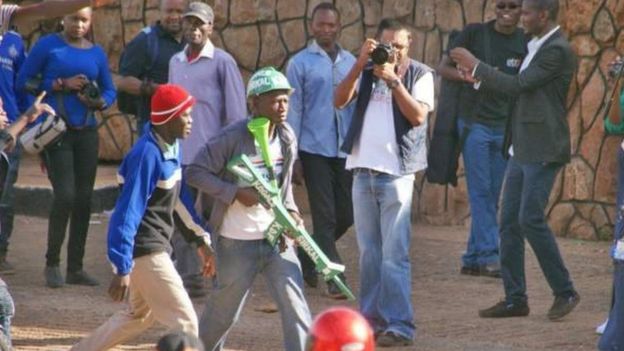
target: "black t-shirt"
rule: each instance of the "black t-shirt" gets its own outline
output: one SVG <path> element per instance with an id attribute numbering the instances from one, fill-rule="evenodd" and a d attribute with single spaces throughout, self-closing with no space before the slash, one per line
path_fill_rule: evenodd
<path id="1" fill-rule="evenodd" d="M 514 75 L 518 73 L 523 59 L 527 53 L 527 38 L 521 29 L 517 29 L 514 33 L 509 35 L 498 32 L 494 29 L 494 20 L 486 23 L 468 24 L 449 47 L 464 47 L 479 59 L 503 72 Z M 488 90 L 482 86 L 476 91 L 471 84 L 465 83 L 462 87 L 460 94 L 459 112 L 461 117 L 477 122 L 493 126 L 499 126 L 504 125 L 509 113 L 513 98 L 496 90 Z M 486 58 L 486 39 L 484 31 L 488 31 L 490 48 L 489 58 Z"/>

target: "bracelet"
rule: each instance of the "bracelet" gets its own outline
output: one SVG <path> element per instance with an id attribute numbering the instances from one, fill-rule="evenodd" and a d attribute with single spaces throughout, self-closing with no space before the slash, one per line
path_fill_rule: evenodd
<path id="1" fill-rule="evenodd" d="M 398 78 L 387 83 L 388 88 L 392 90 L 393 90 L 398 87 L 401 83 L 401 82 Z"/>

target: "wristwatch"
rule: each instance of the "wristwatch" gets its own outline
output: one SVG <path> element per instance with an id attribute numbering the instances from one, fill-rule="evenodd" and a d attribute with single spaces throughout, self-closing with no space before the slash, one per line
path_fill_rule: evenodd
<path id="1" fill-rule="evenodd" d="M 392 90 L 399 86 L 401 83 L 402 82 L 398 79 L 393 80 L 388 82 L 387 83 L 388 88 Z"/>

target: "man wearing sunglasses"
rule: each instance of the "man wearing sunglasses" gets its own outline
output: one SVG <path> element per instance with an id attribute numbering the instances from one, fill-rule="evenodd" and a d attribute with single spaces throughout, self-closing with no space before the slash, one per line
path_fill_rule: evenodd
<path id="1" fill-rule="evenodd" d="M 559 320 L 572 311 L 580 300 L 560 253 L 555 238 L 546 221 L 544 212 L 558 172 L 570 159 L 570 134 L 567 118 L 566 99 L 576 66 L 576 58 L 557 24 L 558 0 L 524 0 L 522 6 L 522 22 L 526 32 L 534 38 L 528 43 L 528 53 L 522 64 L 518 75 L 509 75 L 479 60 L 464 48 L 452 49 L 450 57 L 485 88 L 494 88 L 516 97 L 507 129 L 513 146 L 509 148 L 511 157 L 508 162 L 502 200 L 500 242 L 502 276 L 506 295 L 504 300 L 487 309 L 478 312 L 481 318 L 496 318 L 525 316 L 529 314 L 524 265 L 525 249 L 524 239 L 528 239 L 555 297 L 554 302 L 547 315 L 550 320 Z"/>
<path id="2" fill-rule="evenodd" d="M 472 77 L 464 74 L 448 56 L 444 56 L 437 69 L 438 73 L 447 80 L 462 82 L 456 101 L 445 101 L 441 102 L 457 104 L 457 128 L 461 144 L 472 219 L 466 251 L 462 257 L 460 274 L 500 278 L 499 245 L 499 229 L 497 217 L 499 199 L 506 163 L 502 151 L 505 124 L 508 118 L 513 97 L 507 95 L 496 88 L 482 87 L 475 83 Z M 453 42 L 449 43 L 449 48 L 464 47 L 475 55 L 481 61 L 488 64 L 502 72 L 512 75 L 517 74 L 522 60 L 526 54 L 526 37 L 518 25 L 520 18 L 522 0 L 495 0 L 495 19 L 485 23 L 468 24 Z"/>

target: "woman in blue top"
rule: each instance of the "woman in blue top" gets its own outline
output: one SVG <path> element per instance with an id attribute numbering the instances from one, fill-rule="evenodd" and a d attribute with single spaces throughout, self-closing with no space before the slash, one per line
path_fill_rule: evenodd
<path id="1" fill-rule="evenodd" d="M 112 104 L 116 95 L 108 65 L 108 61 L 103 49 L 85 38 L 91 24 L 92 10 L 88 7 L 64 17 L 64 31 L 43 37 L 36 43 L 23 66 L 18 78 L 18 88 L 24 88 L 26 83 L 41 75 L 40 88 L 48 92 L 46 102 L 54 108 L 58 114 L 64 117 L 68 125 L 68 130 L 59 141 L 46 149 L 43 156 L 48 170 L 48 176 L 53 186 L 54 198 L 49 218 L 45 276 L 47 285 L 54 288 L 59 287 L 64 284 L 97 285 L 97 281 L 84 272 L 82 263 L 91 210 L 90 205 L 95 178 L 98 156 L 98 137 L 94 112 L 106 108 Z M 64 240 L 67 224 L 71 216 L 68 245 L 67 274 L 65 281 L 59 268 L 60 258 L 60 250 Z"/>
<path id="2" fill-rule="evenodd" d="M 612 306 L 608 321 L 598 346 L 600 351 L 624 350 L 624 260 L 616 258 L 613 254 L 614 269 Z M 617 93 L 614 95 L 611 107 L 607 112 L 609 117 L 605 119 L 605 129 L 606 133 L 611 134 L 624 135 L 624 76 L 617 80 L 614 88 Z M 617 242 L 623 238 L 624 232 L 624 141 L 618 149 L 618 179 L 616 205 L 617 214 L 614 232 L 614 241 L 617 247 Z M 619 58 L 610 64 L 610 71 L 617 73 L 618 69 L 612 69 L 617 66 L 621 67 L 623 61 Z M 615 249 L 610 251 L 615 254 Z"/>

